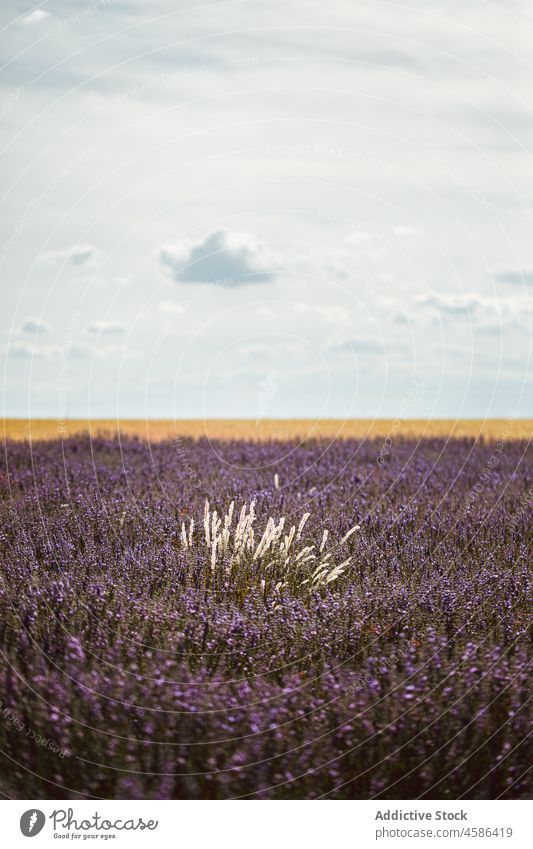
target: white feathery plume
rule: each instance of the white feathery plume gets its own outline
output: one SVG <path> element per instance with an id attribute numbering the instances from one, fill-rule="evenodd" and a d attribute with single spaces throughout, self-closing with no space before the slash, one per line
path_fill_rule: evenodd
<path id="1" fill-rule="evenodd" d="M 299 540 L 304 527 L 310 515 L 308 512 L 303 515 L 298 528 L 296 539 Z"/>
<path id="2" fill-rule="evenodd" d="M 216 564 L 216 546 L 215 542 L 213 542 L 210 547 L 210 560 L 211 570 L 214 571 Z"/>
<path id="3" fill-rule="evenodd" d="M 287 559 L 289 550 L 291 546 L 295 536 L 296 531 L 296 527 L 293 525 L 290 530 L 289 534 L 284 536 L 284 541 L 281 546 L 285 555 L 285 559 Z"/>
<path id="4" fill-rule="evenodd" d="M 360 525 L 356 525 L 350 529 L 341 540 L 340 545 L 343 545 L 353 533 L 359 530 L 360 530 Z"/>
<path id="5" fill-rule="evenodd" d="M 209 548 L 210 545 L 210 507 L 209 502 L 206 498 L 204 506 L 204 527 L 206 543 Z"/>
<path id="6" fill-rule="evenodd" d="M 211 524 L 211 540 L 215 540 L 217 537 L 219 529 L 221 525 L 221 521 L 218 517 L 217 511 L 215 510 L 212 515 Z"/>

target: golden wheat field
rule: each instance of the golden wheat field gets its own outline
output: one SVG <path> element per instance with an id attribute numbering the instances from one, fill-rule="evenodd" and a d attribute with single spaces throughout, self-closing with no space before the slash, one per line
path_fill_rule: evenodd
<path id="1" fill-rule="evenodd" d="M 210 439 L 244 439 L 254 441 L 265 441 L 278 439 L 347 438 L 383 437 L 398 438 L 404 437 L 481 438 L 491 441 L 518 439 L 530 439 L 533 433 L 533 419 L 473 419 L 469 420 L 437 419 L 334 419 L 314 420 L 310 419 L 234 420 L 229 419 L 187 420 L 96 419 L 92 420 L 20 419 L 4 419 L 4 439 L 20 440 L 63 439 L 73 435 L 88 434 L 92 436 L 134 436 L 154 442 L 185 437 L 206 437 Z"/>

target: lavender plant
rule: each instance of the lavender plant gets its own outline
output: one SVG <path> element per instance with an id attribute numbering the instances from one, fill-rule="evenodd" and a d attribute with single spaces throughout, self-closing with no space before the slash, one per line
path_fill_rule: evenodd
<path id="1" fill-rule="evenodd" d="M 467 440 L 398 440 L 382 463 L 379 440 L 298 443 L 191 440 L 148 445 L 140 441 L 73 438 L 63 442 L 7 443 L 0 473 L 1 546 L 0 619 L 0 792 L 11 798 L 526 798 L 530 793 L 531 580 L 529 511 L 532 481 L 529 444 L 509 441 L 494 466 L 491 445 Z"/>

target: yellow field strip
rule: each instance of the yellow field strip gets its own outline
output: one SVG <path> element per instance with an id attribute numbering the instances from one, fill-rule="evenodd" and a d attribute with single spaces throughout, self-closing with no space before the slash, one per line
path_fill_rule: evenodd
<path id="1" fill-rule="evenodd" d="M 480 437 L 492 441 L 516 439 L 530 439 L 533 434 L 533 419 L 508 419 L 468 420 L 434 419 L 429 420 L 395 419 L 264 420 L 257 422 L 250 420 L 142 420 L 124 419 L 120 421 L 108 419 L 95 420 L 13 419 L 4 419 L 3 437 L 15 440 L 31 440 L 54 439 L 83 434 L 111 436 L 115 435 L 134 436 L 154 442 L 187 437 L 206 437 L 212 439 L 245 439 L 253 441 L 284 439 L 389 437 L 393 439 L 401 437 Z"/>

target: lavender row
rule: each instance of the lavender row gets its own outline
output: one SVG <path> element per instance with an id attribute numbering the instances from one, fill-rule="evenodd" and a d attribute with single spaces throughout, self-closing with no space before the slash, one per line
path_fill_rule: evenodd
<path id="1" fill-rule="evenodd" d="M 527 443 L 484 444 L 466 440 L 397 440 L 385 453 L 379 440 L 293 443 L 180 441 L 149 445 L 140 441 L 73 438 L 64 442 L 7 443 L 0 470 L 1 549 L 0 618 L 0 793 L 14 798 L 318 798 L 521 798 L 530 795 L 531 572 L 530 559 L 531 452 Z"/>

